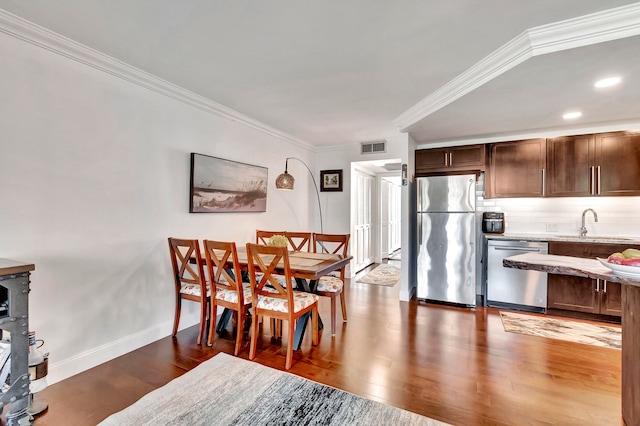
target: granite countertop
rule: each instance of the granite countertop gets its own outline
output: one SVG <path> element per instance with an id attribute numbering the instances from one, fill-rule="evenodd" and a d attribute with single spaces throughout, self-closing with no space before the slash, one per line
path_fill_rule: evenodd
<path id="1" fill-rule="evenodd" d="M 516 233 L 494 234 L 485 233 L 485 238 L 493 240 L 531 241 L 547 241 L 570 242 L 575 242 L 611 244 L 621 244 L 640 245 L 640 236 L 627 237 L 619 236 L 599 236 L 589 235 L 582 237 L 575 235 L 538 234 Z"/>
<path id="2" fill-rule="evenodd" d="M 537 253 L 525 253 L 506 258 L 502 261 L 504 266 L 518 269 L 533 270 L 556 274 L 584 277 L 594 279 L 602 279 L 611 282 L 616 282 L 640 287 L 640 276 L 637 278 L 624 277 L 616 275 L 608 268 L 595 259 L 590 259 L 567 256 L 552 255 Z"/>

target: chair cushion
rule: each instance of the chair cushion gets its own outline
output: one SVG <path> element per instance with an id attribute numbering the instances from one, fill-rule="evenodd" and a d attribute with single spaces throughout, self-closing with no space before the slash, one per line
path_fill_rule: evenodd
<path id="1" fill-rule="evenodd" d="M 280 312 L 288 312 L 288 301 L 281 299 L 263 296 L 261 294 L 258 298 L 257 308 Z M 298 312 L 310 306 L 318 301 L 318 296 L 314 294 L 302 292 L 294 292 L 294 312 Z"/>
<path id="2" fill-rule="evenodd" d="M 216 299 L 226 301 L 232 303 L 238 303 L 238 296 L 237 291 L 229 289 L 217 289 L 216 294 Z M 250 285 L 244 285 L 243 288 L 244 304 L 246 305 L 251 304 L 252 300 L 251 288 Z"/>
<path id="3" fill-rule="evenodd" d="M 185 294 L 196 296 L 201 296 L 201 293 L 200 286 L 195 284 L 183 284 L 180 289 L 180 293 Z M 207 297 L 211 296 L 210 295 L 210 288 L 208 284 L 207 286 Z"/>
<path id="4" fill-rule="evenodd" d="M 271 275 L 275 277 L 279 284 L 285 288 L 287 287 L 286 284 L 286 280 L 284 275 L 276 274 Z M 256 273 L 256 280 L 259 282 L 265 274 L 257 272 L 259 273 Z M 297 288 L 297 286 L 296 282 L 294 278 L 291 278 L 292 282 L 292 288 Z M 269 283 L 266 284 L 269 285 Z"/>
<path id="5" fill-rule="evenodd" d="M 321 292 L 340 292 L 344 285 L 343 281 L 339 278 L 331 276 L 324 276 L 319 279 L 317 284 L 316 291 Z"/>

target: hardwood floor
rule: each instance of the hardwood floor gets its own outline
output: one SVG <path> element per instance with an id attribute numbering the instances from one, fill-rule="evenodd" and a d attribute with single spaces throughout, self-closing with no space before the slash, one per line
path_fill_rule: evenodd
<path id="1" fill-rule="evenodd" d="M 498 310 L 481 308 L 467 309 L 416 302 L 398 302 L 399 284 L 392 288 L 356 283 L 354 279 L 346 288 L 349 321 L 338 327 L 334 339 L 325 328 L 318 347 L 312 347 L 309 333 L 305 336 L 301 350 L 294 353 L 294 362 L 291 373 L 362 396 L 456 425 L 513 425 L 530 424 L 621 425 L 621 351 L 504 332 Z M 51 386 L 35 397 L 47 399 L 50 409 L 35 419 L 35 425 L 93 425 L 220 352 L 233 354 L 234 340 L 217 337 L 213 347 L 196 346 L 197 330 L 195 326 L 178 333 L 176 340 L 168 337 Z M 269 340 L 269 327 L 264 327 L 262 343 L 255 361 L 277 369 L 284 369 L 285 349 Z M 327 328 L 329 324 L 329 298 L 322 298 L 320 308 Z M 239 356 L 248 359 L 248 350 L 246 346 Z"/>

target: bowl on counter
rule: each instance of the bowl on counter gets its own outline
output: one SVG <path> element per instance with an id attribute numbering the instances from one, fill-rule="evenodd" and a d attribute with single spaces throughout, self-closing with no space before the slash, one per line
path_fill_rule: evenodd
<path id="1" fill-rule="evenodd" d="M 640 278 L 640 267 L 623 265 L 616 264 L 610 263 L 605 259 L 600 258 L 596 258 L 602 265 L 612 270 L 612 272 L 616 275 L 624 277 L 636 278 Z"/>

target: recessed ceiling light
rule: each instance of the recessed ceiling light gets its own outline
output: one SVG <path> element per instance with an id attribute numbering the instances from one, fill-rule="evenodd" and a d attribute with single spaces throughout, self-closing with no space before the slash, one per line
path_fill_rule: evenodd
<path id="1" fill-rule="evenodd" d="M 578 118 L 582 116 L 582 113 L 577 111 L 575 112 L 570 112 L 563 115 L 563 118 L 568 120 L 569 119 L 573 119 Z"/>
<path id="2" fill-rule="evenodd" d="M 609 78 L 601 79 L 594 84 L 595 87 L 600 88 L 604 88 L 613 86 L 619 83 L 620 83 L 621 79 L 620 77 L 611 77 Z"/>

